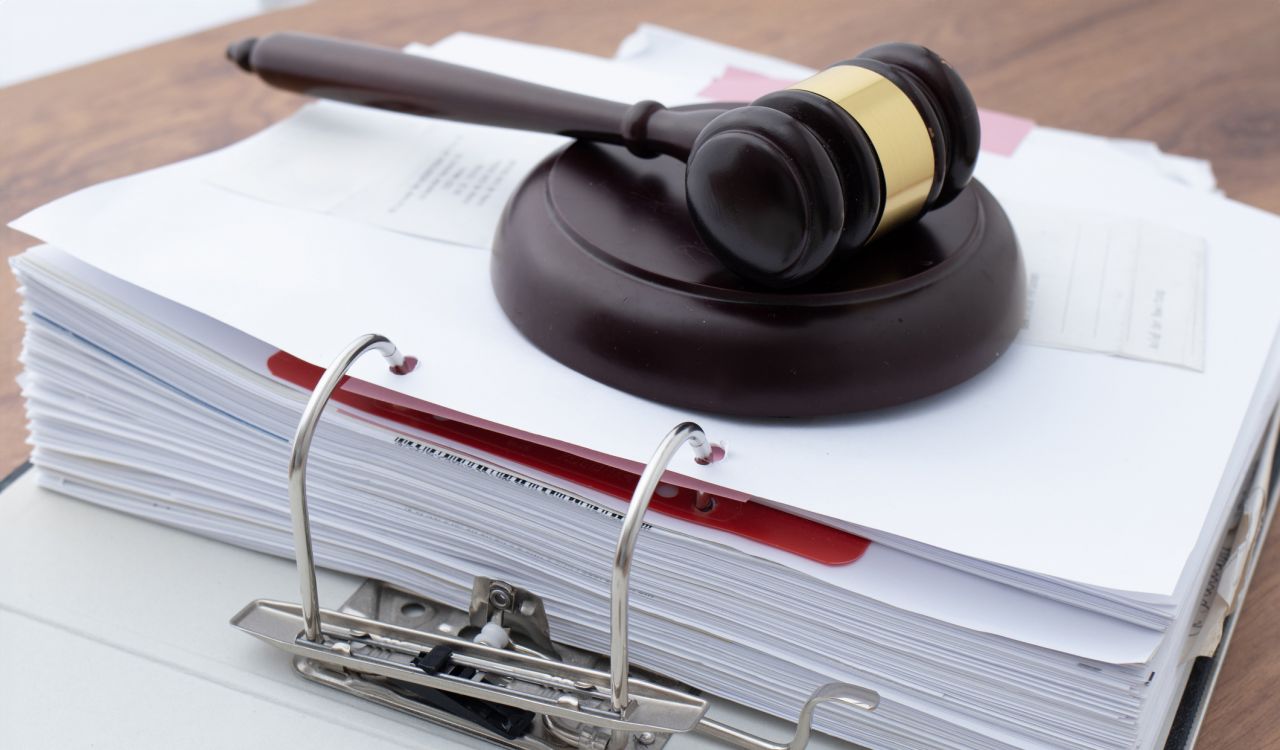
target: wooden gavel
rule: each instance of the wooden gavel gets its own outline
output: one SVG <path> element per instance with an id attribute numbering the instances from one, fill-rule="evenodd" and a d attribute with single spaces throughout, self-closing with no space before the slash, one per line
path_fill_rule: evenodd
<path id="1" fill-rule="evenodd" d="M 732 109 L 668 109 L 653 100 L 629 104 L 586 96 L 366 44 L 297 33 L 278 33 L 235 43 L 227 49 L 228 57 L 272 86 L 317 97 L 442 119 L 560 135 L 623 146 L 639 157 L 669 156 L 687 162 L 685 181 L 688 209 L 698 234 L 726 266 L 759 285 L 790 287 L 814 276 L 835 257 L 858 249 L 890 230 L 952 200 L 970 182 L 980 141 L 977 110 L 969 90 L 950 66 L 927 48 L 903 43 L 882 44 L 785 89 Z"/>

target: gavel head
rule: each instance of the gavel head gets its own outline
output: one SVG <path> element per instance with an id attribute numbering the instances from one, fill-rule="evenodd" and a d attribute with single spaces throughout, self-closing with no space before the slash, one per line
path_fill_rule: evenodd
<path id="1" fill-rule="evenodd" d="M 835 65 L 795 85 L 719 115 L 697 137 L 689 154 L 686 181 L 688 206 L 699 235 L 727 266 L 746 278 L 771 287 L 793 286 L 809 279 L 839 255 L 857 250 L 886 232 L 952 200 L 972 178 L 980 136 L 976 106 L 965 84 L 948 64 L 931 51 L 917 45 L 894 43 L 874 47 L 849 61 Z"/>

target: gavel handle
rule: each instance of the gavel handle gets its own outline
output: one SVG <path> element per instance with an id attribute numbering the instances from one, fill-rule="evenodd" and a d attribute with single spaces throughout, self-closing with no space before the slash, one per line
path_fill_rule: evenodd
<path id="1" fill-rule="evenodd" d="M 655 102 L 643 102 L 633 105 L 591 97 L 373 45 L 301 33 L 285 32 L 236 42 L 227 49 L 227 57 L 271 86 L 307 95 L 388 110 L 462 122 L 554 134 L 624 146 L 641 156 L 665 154 L 685 159 L 696 136 L 715 113 L 667 110 Z"/>

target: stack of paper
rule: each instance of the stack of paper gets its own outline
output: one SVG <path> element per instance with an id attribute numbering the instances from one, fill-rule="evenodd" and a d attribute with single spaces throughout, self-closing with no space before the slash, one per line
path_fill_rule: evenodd
<path id="1" fill-rule="evenodd" d="M 834 679 L 867 685 L 883 695 L 878 711 L 820 714 L 824 731 L 876 748 L 1153 747 L 1164 737 L 1192 655 L 1212 649 L 1260 522 L 1278 389 L 1277 218 L 1216 196 L 1207 166 L 1144 146 L 1052 130 L 990 112 L 978 176 L 1009 209 L 1027 257 L 1032 295 L 1025 335 L 989 371 L 941 396 L 887 411 L 812 421 L 751 421 L 688 413 L 628 396 L 570 371 L 526 343 L 504 318 L 489 289 L 487 247 L 503 202 L 525 171 L 564 140 L 320 103 L 225 151 L 81 191 L 35 211 L 13 225 L 47 242 L 12 262 L 25 294 L 25 391 L 41 482 L 68 494 L 255 549 L 291 555 L 285 477 L 288 442 L 308 392 L 297 384 L 298 361 L 323 366 L 355 335 L 380 331 L 422 362 L 411 375 L 393 376 L 372 356 L 352 370 L 356 378 L 411 398 L 433 417 L 415 422 L 346 406 L 329 409 L 309 462 L 317 559 L 327 567 L 380 578 L 464 606 L 472 575 L 500 576 L 545 596 L 557 639 L 602 650 L 607 646 L 608 566 L 624 503 L 600 485 L 466 439 L 477 428 L 632 470 L 675 423 L 694 418 L 728 451 L 726 459 L 704 468 L 679 455 L 667 482 L 773 507 L 870 540 L 856 561 L 833 565 L 671 515 L 650 514 L 633 573 L 632 660 L 730 700 L 791 719 L 811 689 Z M 588 93 L 671 102 L 752 97 L 748 89 L 806 76 L 805 68 L 646 26 L 611 60 L 462 34 L 413 51 Z"/>

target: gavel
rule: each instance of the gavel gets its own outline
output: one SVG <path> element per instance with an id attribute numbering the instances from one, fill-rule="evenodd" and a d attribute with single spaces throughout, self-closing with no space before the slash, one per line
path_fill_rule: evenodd
<path id="1" fill-rule="evenodd" d="M 624 147 L 637 157 L 669 156 L 686 162 L 685 185 L 689 214 L 699 236 L 723 264 L 746 279 L 771 288 L 790 287 L 811 279 L 837 257 L 860 250 L 881 235 L 951 201 L 971 181 L 980 142 L 976 105 L 964 82 L 942 58 L 918 44 L 893 43 L 877 46 L 791 86 L 737 107 L 669 109 L 652 100 L 628 104 L 573 93 L 372 45 L 299 33 L 278 33 L 233 43 L 227 57 L 271 86 L 312 96 L 440 119 L 554 134 Z"/>

